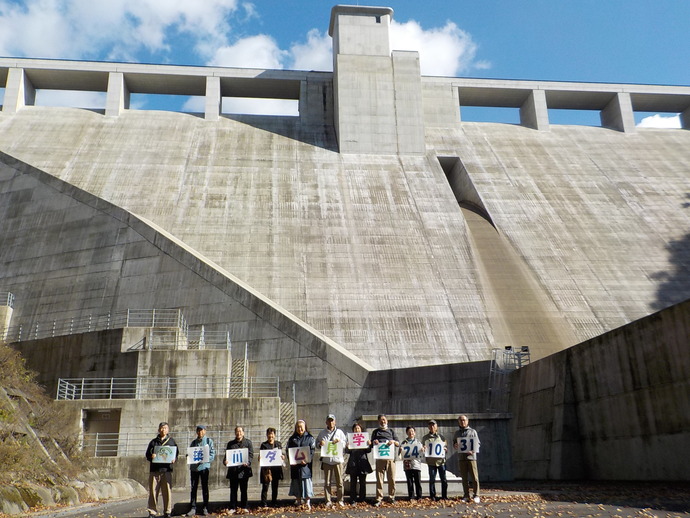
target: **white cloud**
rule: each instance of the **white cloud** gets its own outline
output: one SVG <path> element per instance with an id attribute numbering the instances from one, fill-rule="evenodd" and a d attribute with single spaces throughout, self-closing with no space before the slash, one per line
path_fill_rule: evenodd
<path id="1" fill-rule="evenodd" d="M 643 118 L 637 126 L 641 128 L 664 128 L 679 129 L 682 127 L 679 113 L 674 116 L 665 116 L 658 114 L 656 114 L 651 116 Z"/>
<path id="2" fill-rule="evenodd" d="M 181 37 L 181 45 L 186 46 L 190 44 L 198 53 L 225 44 L 230 27 L 228 21 L 230 15 L 238 9 L 237 0 L 207 0 L 195 2 L 184 0 L 28 0 L 19 4 L 11 0 L 0 0 L 0 55 L 79 59 L 86 58 L 133 59 L 139 51 L 164 53 L 172 47 L 177 38 Z"/>
<path id="3" fill-rule="evenodd" d="M 442 27 L 424 30 L 416 21 L 412 20 L 404 23 L 391 22 L 391 48 L 395 50 L 415 50 L 419 52 L 421 73 L 425 75 L 444 76 L 455 76 L 475 68 L 485 69 L 490 67 L 490 63 L 483 61 L 478 63 L 474 61 L 478 46 L 472 39 L 470 34 L 458 28 L 456 24 L 448 22 Z"/>
<path id="4" fill-rule="evenodd" d="M 279 69 L 283 68 L 283 63 L 288 53 L 280 49 L 274 39 L 266 35 L 257 35 L 238 40 L 235 44 L 218 48 L 208 64 L 216 66 L 250 68 L 256 68 Z"/>
<path id="5" fill-rule="evenodd" d="M 292 62 L 290 68 L 298 70 L 307 70 L 332 71 L 333 67 L 332 44 L 332 38 L 326 33 L 322 33 L 317 29 L 312 29 L 307 33 L 307 43 L 296 43 L 292 45 L 289 52 Z"/>

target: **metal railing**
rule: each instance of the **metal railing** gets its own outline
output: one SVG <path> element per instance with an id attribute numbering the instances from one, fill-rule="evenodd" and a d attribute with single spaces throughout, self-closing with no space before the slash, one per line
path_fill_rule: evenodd
<path id="1" fill-rule="evenodd" d="M 7 341 L 20 341 L 74 334 L 94 331 L 132 327 L 155 328 L 173 328 L 181 330 L 186 335 L 188 326 L 180 309 L 148 309 L 142 310 L 128 309 L 122 311 L 100 315 L 86 315 L 81 317 L 43 322 L 36 322 L 30 325 L 22 324 L 11 326 L 7 329 Z"/>
<path id="2" fill-rule="evenodd" d="M 119 433 L 83 432 L 82 450 L 92 457 L 121 457 L 144 456 L 147 446 L 156 433 L 152 432 L 123 432 Z M 227 442 L 235 438 L 234 429 L 207 430 L 207 436 L 213 439 L 216 449 L 216 459 L 222 459 Z M 170 434 L 175 440 L 178 446 L 180 455 L 186 454 L 186 449 L 196 436 L 194 430 L 180 432 L 173 429 Z M 245 436 L 253 442 L 256 458 L 260 443 L 265 440 L 265 431 L 256 429 L 244 428 Z"/>
<path id="3" fill-rule="evenodd" d="M 130 350 L 173 349 L 218 349 L 231 350 L 230 335 L 228 331 L 209 331 L 203 326 L 190 330 L 181 309 L 129 309 L 123 311 L 96 316 L 92 315 L 68 319 L 34 323 L 30 325 L 20 324 L 8 327 L 4 331 L 5 341 L 10 342 L 47 338 L 104 330 L 126 328 L 144 328 L 148 330 L 144 338 L 131 347 Z M 0 306 L 7 296 L 8 305 L 14 302 L 13 294 L 0 292 Z"/>
<path id="4" fill-rule="evenodd" d="M 6 292 L 0 291 L 0 306 L 7 306 L 11 308 L 13 308 L 14 302 L 14 295 L 10 292 Z"/>
<path id="5" fill-rule="evenodd" d="M 83 378 L 59 379 L 56 400 L 84 400 L 143 399 L 219 398 L 229 398 L 238 392 L 231 390 L 239 383 L 243 384 L 241 393 L 245 397 L 279 397 L 279 380 L 275 377 L 250 377 L 240 380 L 227 377 L 188 376 L 184 377 L 150 377 L 128 378 Z"/>

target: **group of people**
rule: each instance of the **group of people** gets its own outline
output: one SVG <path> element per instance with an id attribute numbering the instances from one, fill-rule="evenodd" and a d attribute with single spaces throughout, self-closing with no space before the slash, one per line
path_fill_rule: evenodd
<path id="1" fill-rule="evenodd" d="M 309 431 L 305 420 L 298 420 L 283 452 L 274 428 L 266 429 L 266 441 L 261 443 L 260 450 L 271 450 L 280 452 L 279 464 L 260 466 L 261 507 L 269 506 L 268 491 L 271 490 L 270 505 L 277 504 L 279 483 L 283 478 L 283 463 L 290 458 L 290 480 L 289 495 L 295 497 L 296 504 L 311 510 L 311 500 L 314 495 L 312 480 L 313 455 L 317 447 L 327 453 L 320 456 L 326 507 L 345 506 L 343 484 L 344 473 L 350 476 L 350 503 L 363 502 L 366 497 L 366 476 L 376 471 L 376 507 L 383 503 L 384 477 L 387 481 L 389 502 L 395 502 L 396 492 L 395 477 L 397 456 L 402 456 L 409 498 L 422 499 L 421 472 L 422 461 L 427 464 L 429 475 L 429 498 L 436 499 L 448 499 L 448 485 L 445 466 L 448 444 L 434 419 L 428 421 L 428 431 L 419 442 L 414 426 L 406 427 L 406 438 L 401 442 L 383 414 L 378 416 L 378 426 L 364 443 L 350 444 L 347 435 L 336 424 L 336 417 L 330 413 L 326 419 L 326 427 L 314 438 Z M 172 513 L 171 485 L 173 465 L 179 455 L 176 443 L 169 433 L 169 424 L 164 422 L 159 424 L 158 434 L 148 445 L 146 457 L 150 464 L 148 511 L 150 517 L 157 516 L 158 497 L 162 495 L 165 518 Z M 216 454 L 214 441 L 206 435 L 206 425 L 197 425 L 195 438 L 190 445 L 195 456 L 190 462 L 191 492 L 189 517 L 196 514 L 207 515 L 209 502 L 209 471 Z M 223 460 L 230 485 L 230 513 L 248 512 L 247 503 L 248 481 L 253 476 L 252 465 L 254 451 L 252 442 L 244 436 L 244 429 L 239 425 L 235 429 L 235 438 L 227 443 L 226 450 L 243 450 L 240 463 L 228 461 L 228 452 Z M 459 469 L 462 480 L 464 502 L 470 502 L 470 478 L 473 502 L 480 502 L 477 459 L 480 443 L 477 432 L 469 426 L 468 417 L 462 414 L 458 418 L 459 430 L 455 432 L 452 442 L 453 448 L 458 451 Z M 388 457 L 376 457 L 374 469 L 370 463 L 369 454 L 374 448 L 391 452 Z M 352 426 L 352 434 L 361 434 L 365 431 L 358 422 Z M 198 485 L 202 488 L 202 507 L 197 508 Z M 436 492 L 436 475 L 441 483 L 441 497 Z M 347 463 L 343 454 L 348 454 Z"/>

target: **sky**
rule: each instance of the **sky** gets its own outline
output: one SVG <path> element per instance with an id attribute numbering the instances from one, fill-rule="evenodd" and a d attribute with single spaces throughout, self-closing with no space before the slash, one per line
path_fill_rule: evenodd
<path id="1" fill-rule="evenodd" d="M 690 86 L 690 38 L 688 34 L 690 0 L 435 0 L 431 2 L 392 0 L 381 3 L 349 2 L 353 4 L 391 6 L 394 10 L 391 37 L 392 49 L 418 51 L 423 75 L 510 79 L 678 85 Z M 332 70 L 331 39 L 328 34 L 331 7 L 337 3 L 320 0 L 51 0 L 0 0 L 0 56 L 281 69 Z M 104 107 L 103 94 L 65 93 L 38 91 L 37 104 L 56 105 L 72 103 L 77 95 L 84 107 Z M 224 99 L 223 112 L 244 111 L 291 114 L 295 103 L 262 100 L 252 109 L 247 101 Z M 677 114 L 636 114 L 638 122 L 649 127 L 681 127 Z M 183 98 L 164 101 L 179 104 L 178 110 L 203 111 L 201 98 Z M 132 107 L 155 108 L 156 101 L 147 96 L 133 97 Z M 484 120 L 517 117 L 516 113 L 500 114 L 498 109 Z M 579 123 L 576 116 L 554 113 L 549 116 Z M 585 124 L 599 113 L 583 113 L 581 123 Z M 463 108 L 463 120 L 471 120 L 472 112 Z"/>

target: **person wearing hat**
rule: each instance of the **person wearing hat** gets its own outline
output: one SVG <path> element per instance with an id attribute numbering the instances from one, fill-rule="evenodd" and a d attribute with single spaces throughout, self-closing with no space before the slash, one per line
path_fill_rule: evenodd
<path id="1" fill-rule="evenodd" d="M 438 500 L 435 484 L 436 475 L 438 472 L 441 482 L 442 494 L 441 498 L 445 500 L 448 498 L 448 484 L 446 474 L 445 457 L 447 453 L 447 442 L 444 436 L 438 433 L 438 426 L 436 421 L 432 419 L 428 421 L 428 426 L 429 432 L 421 439 L 425 449 L 425 458 L 428 466 L 429 478 L 429 495 L 432 500 Z M 430 452 L 430 447 L 436 451 Z M 433 456 L 429 455 L 433 452 Z"/>
<path id="2" fill-rule="evenodd" d="M 209 483 L 210 463 L 215 459 L 215 449 L 213 440 L 206 436 L 206 426 L 201 424 L 196 427 L 197 437 L 190 443 L 190 447 L 194 448 L 208 446 L 209 452 L 208 462 L 199 461 L 190 464 L 191 488 L 190 503 L 191 507 L 186 516 L 193 516 L 197 513 L 196 505 L 199 481 L 201 481 L 202 490 L 203 506 L 201 513 L 202 517 L 208 515 L 209 495 Z"/>
<path id="3" fill-rule="evenodd" d="M 342 454 L 330 456 L 322 456 L 321 460 L 324 473 L 324 486 L 326 506 L 331 507 L 333 506 L 331 485 L 334 481 L 336 488 L 336 495 L 335 497 L 337 505 L 344 507 L 343 494 L 343 473 L 342 466 L 344 462 L 344 458 Z M 344 446 L 347 441 L 347 437 L 341 429 L 337 428 L 335 415 L 329 414 L 326 419 L 326 428 L 319 433 L 316 440 L 316 444 L 320 449 L 329 444 L 336 444 L 340 443 Z"/>

